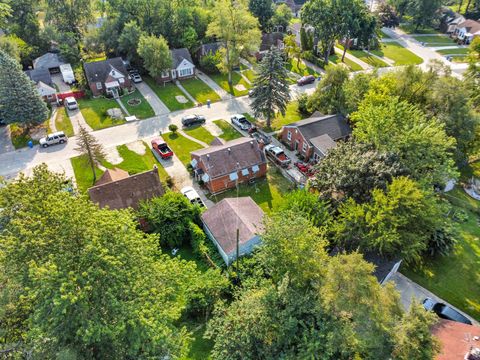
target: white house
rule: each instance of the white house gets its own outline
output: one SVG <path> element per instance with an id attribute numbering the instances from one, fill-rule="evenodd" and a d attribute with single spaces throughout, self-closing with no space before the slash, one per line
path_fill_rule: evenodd
<path id="1" fill-rule="evenodd" d="M 457 25 L 453 33 L 454 37 L 466 44 L 470 44 L 474 37 L 480 37 L 480 22 L 473 20 L 465 20 Z"/>
<path id="2" fill-rule="evenodd" d="M 186 79 L 190 78 L 195 76 L 195 66 L 192 59 L 188 49 L 184 48 L 178 49 L 171 49 L 172 63 L 172 68 L 168 71 L 163 72 L 161 76 L 160 80 L 164 82 Z"/>

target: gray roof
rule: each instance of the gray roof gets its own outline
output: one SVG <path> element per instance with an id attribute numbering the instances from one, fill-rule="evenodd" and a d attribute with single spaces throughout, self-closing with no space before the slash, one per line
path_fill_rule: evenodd
<path id="1" fill-rule="evenodd" d="M 104 83 L 108 76 L 108 75 L 113 68 L 125 76 L 127 75 L 127 72 L 125 66 L 121 57 L 115 57 L 117 58 L 105 59 L 107 60 L 85 63 L 83 64 L 84 68 L 86 77 L 88 82 L 91 83 L 100 82 Z"/>
<path id="2" fill-rule="evenodd" d="M 283 33 L 279 32 L 271 32 L 273 33 L 268 33 L 262 34 L 262 39 L 260 47 L 260 51 L 265 51 L 270 50 L 272 46 L 276 48 L 279 44 L 279 41 L 283 41 L 284 35 Z"/>
<path id="3" fill-rule="evenodd" d="M 265 156 L 263 152 L 260 148 L 257 141 L 252 138 L 243 137 L 227 142 L 222 145 L 216 145 L 191 152 L 192 158 L 198 158 L 199 162 L 203 163 L 206 172 L 211 179 L 229 174 L 236 171 L 250 167 L 254 165 L 259 165 L 266 162 Z"/>
<path id="4" fill-rule="evenodd" d="M 344 116 L 339 114 L 333 115 L 319 116 L 315 113 L 312 117 L 293 123 L 286 125 L 288 127 L 296 127 L 307 141 L 311 141 L 311 139 L 327 134 L 332 140 L 337 141 L 346 137 L 351 134 L 351 129 Z"/>
<path id="5" fill-rule="evenodd" d="M 61 57 L 56 53 L 47 53 L 33 60 L 33 65 L 34 69 L 50 69 L 58 67 L 63 64 L 65 64 L 65 63 Z"/>
<path id="6" fill-rule="evenodd" d="M 238 198 L 225 198 L 212 207 L 206 210 L 201 216 L 202 220 L 224 252 L 228 255 L 236 252 L 236 230 L 239 229 L 239 246 L 247 243 L 259 233 L 263 232 L 263 218 L 264 214 L 261 208 L 249 197 L 240 197 Z"/>
<path id="7" fill-rule="evenodd" d="M 53 82 L 51 76 L 51 75 L 48 69 L 32 69 L 34 70 L 29 70 L 25 71 L 25 73 L 30 79 L 36 83 L 40 82 L 40 81 L 50 86 L 53 86 Z"/>
<path id="8" fill-rule="evenodd" d="M 181 49 L 171 49 L 172 61 L 172 67 L 173 69 L 177 68 L 184 59 L 188 60 L 193 65 L 193 61 L 189 52 L 188 49 L 184 48 L 179 48 Z"/>
<path id="9" fill-rule="evenodd" d="M 202 56 L 206 55 L 210 52 L 215 53 L 222 47 L 222 43 L 220 42 L 215 42 L 211 43 L 203 44 L 200 46 L 199 52 L 201 57 Z"/>
<path id="10" fill-rule="evenodd" d="M 314 138 L 311 138 L 310 141 L 313 146 L 319 150 L 325 155 L 327 154 L 328 150 L 332 149 L 332 148 L 336 147 L 336 143 L 335 142 L 328 134 L 324 134 Z"/>

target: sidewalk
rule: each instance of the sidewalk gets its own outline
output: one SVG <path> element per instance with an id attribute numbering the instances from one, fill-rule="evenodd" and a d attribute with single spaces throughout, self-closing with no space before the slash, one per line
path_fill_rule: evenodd
<path id="1" fill-rule="evenodd" d="M 175 83 L 176 86 L 183 92 L 185 96 L 197 106 L 198 104 L 198 103 L 187 91 L 181 84 L 180 81 L 176 80 Z"/>

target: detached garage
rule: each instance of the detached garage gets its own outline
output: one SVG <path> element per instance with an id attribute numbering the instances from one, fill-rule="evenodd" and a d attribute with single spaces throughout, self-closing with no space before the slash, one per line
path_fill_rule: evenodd
<path id="1" fill-rule="evenodd" d="M 66 64 L 57 53 L 45 53 L 45 54 L 33 60 L 33 67 L 35 70 L 40 69 L 44 69 L 48 70 L 51 74 L 58 73 L 60 72 L 60 66 Z"/>

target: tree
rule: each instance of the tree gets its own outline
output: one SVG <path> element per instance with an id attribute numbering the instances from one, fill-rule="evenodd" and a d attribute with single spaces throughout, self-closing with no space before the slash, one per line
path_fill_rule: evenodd
<path id="1" fill-rule="evenodd" d="M 302 52 L 302 48 L 297 44 L 295 35 L 291 34 L 293 35 L 288 35 L 284 37 L 285 50 L 288 56 L 292 58 L 296 58 L 297 62 L 297 66 L 298 68 L 301 58 Z"/>
<path id="2" fill-rule="evenodd" d="M 261 62 L 258 69 L 258 73 L 254 81 L 251 97 L 254 99 L 251 104 L 255 117 L 263 116 L 266 120 L 266 126 L 270 127 L 272 117 L 274 117 L 276 111 L 280 112 L 284 116 L 290 96 L 290 92 L 288 80 L 288 72 L 285 67 L 283 58 L 279 50 L 275 49 L 271 49 L 264 57 Z"/>
<path id="3" fill-rule="evenodd" d="M 48 110 L 46 105 L 39 95 L 34 84 L 25 74 L 22 70 L 18 62 L 1 50 L 0 51 L 0 118 L 7 124 L 18 123 L 26 128 L 42 123 L 48 118 Z"/>
<path id="4" fill-rule="evenodd" d="M 33 49 L 24 41 L 20 38 L 15 35 L 11 35 L 5 36 L 0 37 L 0 49 L 16 60 L 20 62 L 25 61 L 30 58 Z"/>
<path id="5" fill-rule="evenodd" d="M 480 41 L 478 37 L 476 37 L 469 46 L 468 63 L 468 68 L 466 74 L 465 80 L 468 88 L 470 92 L 470 98 L 473 105 L 476 109 L 480 109 L 480 95 L 478 89 L 480 86 Z"/>
<path id="6" fill-rule="evenodd" d="M 318 228 L 323 228 L 329 224 L 331 220 L 330 211 L 330 207 L 328 203 L 320 199 L 317 193 L 314 193 L 305 189 L 290 192 L 286 195 L 282 204 L 279 208 L 279 211 L 292 211 L 308 219 L 312 224 Z"/>
<path id="7" fill-rule="evenodd" d="M 272 0 L 249 0 L 249 9 L 252 14 L 258 19 L 261 29 L 265 31 L 271 27 L 271 20 L 274 14 L 274 12 Z M 275 25 L 277 24 L 272 24 Z"/>
<path id="8" fill-rule="evenodd" d="M 138 211 L 139 218 L 144 219 L 150 230 L 158 234 L 160 245 L 172 248 L 177 247 L 190 240 L 190 222 L 200 223 L 199 218 L 200 212 L 200 208 L 191 204 L 186 197 L 179 193 L 171 192 L 167 192 L 164 196 L 155 198 L 140 204 Z"/>
<path id="9" fill-rule="evenodd" d="M 51 174 L 45 165 L 34 169 L 32 178 L 23 176 L 0 189 L 0 200 L 2 215 L 0 269 L 2 311 L 1 315 L 2 339 L 11 344 L 19 344 L 24 357 L 41 358 L 109 359 L 150 358 L 169 356 L 181 357 L 185 347 L 186 330 L 175 327 L 185 306 L 186 292 L 196 271 L 194 265 L 161 254 L 158 250 L 156 236 L 145 234 L 139 231 L 130 211 L 101 209 L 83 196 L 75 196 L 66 190 L 64 175 Z"/>
<path id="10" fill-rule="evenodd" d="M 442 0 L 412 0 L 409 5 L 407 11 L 408 15 L 412 16 L 412 23 L 415 27 L 415 31 L 416 30 L 427 27 L 432 26 L 434 21 L 438 19 L 439 15 L 439 11 L 442 5 Z"/>
<path id="11" fill-rule="evenodd" d="M 77 135 L 77 146 L 76 150 L 86 159 L 86 164 L 91 167 L 93 178 L 93 185 L 96 181 L 96 168 L 98 164 L 105 160 L 105 153 L 103 147 L 92 134 L 91 134 L 82 126 L 80 126 L 79 131 Z"/>
<path id="12" fill-rule="evenodd" d="M 352 77 L 347 80 L 343 85 L 343 93 L 344 94 L 340 93 L 342 97 L 343 94 L 345 105 L 345 114 L 349 114 L 357 110 L 359 104 L 363 99 L 368 92 L 371 86 L 372 81 L 378 77 L 377 72 L 361 72 L 356 74 Z"/>
<path id="13" fill-rule="evenodd" d="M 178 128 L 178 126 L 174 124 L 170 124 L 168 127 L 168 128 L 174 135 L 177 132 Z"/>
<path id="14" fill-rule="evenodd" d="M 118 40 L 118 49 L 127 55 L 127 60 L 134 62 L 138 62 L 138 58 L 137 47 L 139 43 L 140 39 L 143 34 L 140 28 L 135 21 L 129 21 L 125 26 Z"/>
<path id="15" fill-rule="evenodd" d="M 215 3 L 212 15 L 213 17 L 208 26 L 206 35 L 215 37 L 222 42 L 223 47 L 220 51 L 223 56 L 223 60 L 221 70 L 228 74 L 228 84 L 233 93 L 233 87 L 232 78 L 233 68 L 238 65 L 240 56 L 258 51 L 261 39 L 261 33 L 258 27 L 258 20 L 248 11 L 248 7 L 245 0 L 232 1 L 228 0 L 220 0 Z"/>
<path id="16" fill-rule="evenodd" d="M 0 27 L 4 27 L 6 23 L 6 20 L 11 16 L 12 10 L 9 4 L 5 2 L 2 0 L 0 3 Z"/>
<path id="17" fill-rule="evenodd" d="M 394 7 L 387 3 L 383 3 L 378 4 L 375 12 L 379 20 L 383 27 L 384 26 L 390 28 L 399 26 L 400 22 L 399 16 L 398 15 Z"/>
<path id="18" fill-rule="evenodd" d="M 389 0 L 388 3 L 390 5 L 396 10 L 398 14 L 400 19 L 408 12 L 409 8 L 411 5 L 411 0 Z"/>
<path id="19" fill-rule="evenodd" d="M 70 32 L 80 36 L 82 32 L 86 30 L 88 24 L 92 23 L 93 17 L 93 8 L 91 0 L 47 0 L 47 20 L 56 25 L 59 30 L 63 32 Z"/>
<path id="20" fill-rule="evenodd" d="M 172 63 L 172 59 L 170 50 L 166 41 L 162 36 L 159 37 L 142 35 L 139 41 L 137 51 L 141 58 L 143 59 L 145 68 L 153 78 L 159 78 L 163 72 L 171 69 Z"/>
<path id="21" fill-rule="evenodd" d="M 275 26 L 282 26 L 284 32 L 287 28 L 290 23 L 290 21 L 293 17 L 293 16 L 292 12 L 289 6 L 283 3 L 278 4 L 275 8 L 274 14 L 271 20 L 272 25 Z"/>
<path id="22" fill-rule="evenodd" d="M 407 174 L 400 164 L 398 156 L 391 153 L 382 153 L 376 150 L 373 146 L 356 142 L 352 140 L 338 143 L 316 167 L 317 171 L 313 180 L 311 180 L 311 186 L 320 192 L 321 196 L 327 199 L 337 200 L 344 200 L 347 198 L 351 198 L 360 203 L 366 202 L 371 199 L 371 192 L 375 189 L 385 190 L 395 177 Z"/>

